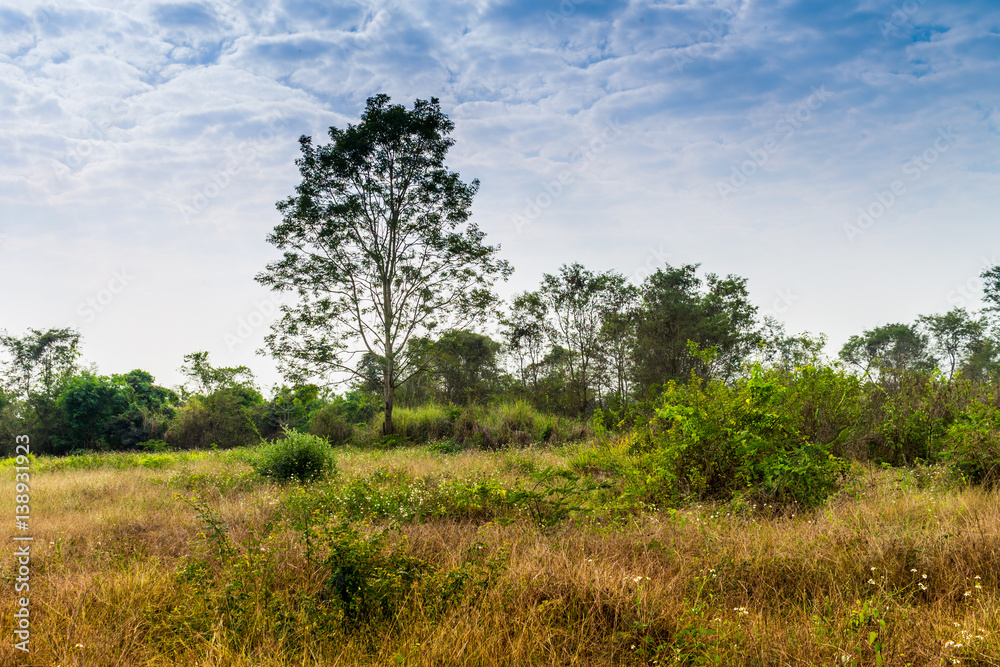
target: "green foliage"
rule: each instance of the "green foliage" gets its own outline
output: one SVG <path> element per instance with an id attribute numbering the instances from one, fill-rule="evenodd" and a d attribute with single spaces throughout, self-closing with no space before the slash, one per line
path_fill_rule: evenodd
<path id="1" fill-rule="evenodd" d="M 463 408 L 430 403 L 416 408 L 397 408 L 394 412 L 397 431 L 392 441 L 397 444 L 452 440 L 456 448 L 473 447 L 484 449 L 497 449 L 512 446 L 525 446 L 535 443 L 567 442 L 584 438 L 592 433 L 590 426 L 586 423 L 541 413 L 524 401 L 514 401 L 485 406 L 470 405 Z M 379 435 L 382 430 L 382 416 L 375 418 L 357 438 L 364 442 L 387 444 Z"/>
<path id="2" fill-rule="evenodd" d="M 293 387 L 281 386 L 270 400 L 260 407 L 260 411 L 263 415 L 260 426 L 262 437 L 270 438 L 279 434 L 283 428 L 291 428 L 301 431 L 309 430 L 311 422 L 322 405 L 319 395 L 319 387 L 310 384 Z"/>
<path id="3" fill-rule="evenodd" d="M 812 442 L 800 432 L 786 405 L 787 389 L 759 367 L 754 367 L 750 378 L 731 385 L 714 379 L 704 383 L 694 376 L 686 385 L 668 384 L 655 417 L 639 432 L 634 445 L 636 453 L 640 454 L 638 479 L 633 480 L 631 492 L 646 501 L 673 506 L 692 500 L 728 500 L 738 497 L 779 505 L 816 506 L 835 489 L 845 466 L 823 443 Z"/>
<path id="4" fill-rule="evenodd" d="M 33 393 L 53 395 L 60 382 L 73 373 L 79 353 L 78 349 L 80 337 L 78 332 L 67 329 L 51 329 L 44 331 L 31 329 L 22 337 L 0 333 L 0 344 L 7 352 L 8 359 L 2 366 L 4 383 L 16 396 L 27 397 Z"/>
<path id="5" fill-rule="evenodd" d="M 238 387 L 218 390 L 204 397 L 191 397 L 185 405 L 177 411 L 163 437 L 173 447 L 179 449 L 204 449 L 214 445 L 225 448 L 252 445 L 261 440 L 254 418 L 254 407 L 260 404 L 261 396 L 251 389 Z"/>
<path id="6" fill-rule="evenodd" d="M 68 380 L 56 402 L 62 421 L 62 434 L 54 439 L 62 445 L 62 450 L 79 449 L 117 449 L 135 447 L 139 442 L 161 438 L 166 428 L 166 422 L 172 414 L 177 398 L 176 393 L 155 385 L 153 376 L 141 370 L 134 370 L 123 376 L 100 376 L 85 372 Z"/>
<path id="7" fill-rule="evenodd" d="M 399 547 L 392 548 L 387 543 L 388 531 L 377 532 L 370 536 L 363 535 L 347 522 L 322 528 L 314 539 L 321 540 L 327 552 L 320 565 L 327 574 L 317 599 L 334 612 L 338 621 L 348 633 L 368 627 L 392 624 L 417 582 L 433 571 L 432 567 L 420 559 L 408 555 Z"/>
<path id="8" fill-rule="evenodd" d="M 497 391 L 500 372 L 498 365 L 499 344 L 487 336 L 466 330 L 456 330 L 443 333 L 436 341 L 429 338 L 416 338 L 409 341 L 409 355 L 422 369 L 399 388 L 399 404 L 413 405 L 433 399 L 456 405 L 465 405 L 471 403 L 484 403 Z"/>
<path id="9" fill-rule="evenodd" d="M 873 372 L 882 375 L 903 371 L 932 371 L 937 364 L 930 353 L 928 336 L 921 333 L 916 325 L 893 323 L 867 330 L 861 335 L 853 335 L 840 351 L 840 358 L 871 376 Z"/>
<path id="10" fill-rule="evenodd" d="M 412 110 L 390 103 L 389 96 L 382 94 L 369 98 L 359 124 L 329 130 L 332 143 L 314 147 L 311 137 L 300 138 L 301 158 L 297 161 L 302 179 L 294 195 L 277 204 L 283 219 L 267 239 L 282 252 L 282 258 L 269 264 L 256 280 L 278 291 L 296 291 L 299 303 L 282 307 L 283 315 L 265 340 L 286 377 L 298 382 L 333 372 L 356 372 L 353 350 L 363 348 L 381 367 L 381 385 L 386 413 L 385 436 L 394 433 L 392 409 L 396 390 L 417 369 L 408 355 L 408 339 L 447 324 L 460 328 L 482 319 L 496 300 L 493 288 L 496 278 L 507 278 L 513 269 L 497 256 L 500 248 L 483 244 L 484 234 L 469 218 L 478 181 L 467 184 L 445 167 L 445 157 L 454 140 L 449 136 L 455 125 L 440 110 L 438 99 L 417 100 Z"/>
<path id="11" fill-rule="evenodd" d="M 596 491 L 607 486 L 582 477 L 570 470 L 562 470 L 549 466 L 541 470 L 530 473 L 533 482 L 529 487 L 512 490 L 509 494 L 509 500 L 514 506 L 527 511 L 538 526 L 545 528 L 550 528 L 568 519 L 571 515 L 589 512 L 592 508 L 583 501 Z"/>
<path id="12" fill-rule="evenodd" d="M 733 377 L 738 371 L 742 362 L 755 350 L 760 337 L 756 322 L 756 307 L 751 303 L 746 285 L 746 279 L 731 275 L 723 279 L 714 274 L 707 274 L 704 281 L 697 277 L 698 265 L 684 265 L 676 268 L 667 265 L 647 278 L 642 287 L 642 301 L 638 315 L 635 360 L 635 380 L 642 389 L 658 387 L 669 380 L 684 381 L 693 371 L 705 378 L 711 374 L 725 378 Z M 714 346 L 718 353 L 710 365 L 686 352 L 689 340 L 703 347 Z"/>
<path id="13" fill-rule="evenodd" d="M 354 426 L 350 423 L 338 404 L 328 404 L 312 415 L 309 427 L 310 434 L 324 438 L 333 446 L 340 446 L 346 444 L 354 434 Z"/>
<path id="14" fill-rule="evenodd" d="M 65 415 L 68 437 L 76 447 L 93 448 L 102 443 L 106 446 L 111 424 L 115 417 L 127 411 L 129 406 L 132 392 L 131 387 L 120 379 L 114 379 L 85 372 L 70 381 L 68 386 L 59 398 L 59 405 Z"/>
<path id="15" fill-rule="evenodd" d="M 208 358 L 210 354 L 206 351 L 200 351 L 184 355 L 184 364 L 180 370 L 190 379 L 197 383 L 202 394 L 210 394 L 223 389 L 232 389 L 241 387 L 253 389 L 253 374 L 247 366 L 229 367 L 218 367 L 212 366 Z"/>
<path id="16" fill-rule="evenodd" d="M 868 397 L 862 404 L 865 415 L 860 436 L 868 452 L 860 452 L 872 460 L 897 465 L 913 464 L 918 461 L 933 461 L 937 459 L 940 441 L 957 413 L 961 411 L 968 399 L 969 383 L 960 378 L 949 382 L 939 375 L 917 372 L 896 372 L 890 382 L 867 384 Z"/>
<path id="17" fill-rule="evenodd" d="M 778 367 L 768 371 L 768 377 L 783 387 L 781 409 L 789 418 L 795 429 L 811 442 L 819 443 L 841 458 L 857 454 L 855 444 L 863 419 L 862 410 L 867 397 L 864 385 L 858 377 L 845 371 L 840 365 L 829 366 L 806 364 L 789 369 Z"/>
<path id="18" fill-rule="evenodd" d="M 264 447 L 256 468 L 259 475 L 280 481 L 297 480 L 303 483 L 322 479 L 336 471 L 336 460 L 326 439 L 313 435 L 300 433 L 286 428 L 284 438 Z"/>
<path id="19" fill-rule="evenodd" d="M 1000 486 L 1000 411 L 992 397 L 979 397 L 970 404 L 965 411 L 956 418 L 947 431 L 944 459 L 952 464 L 957 471 L 968 481 L 990 487 Z"/>

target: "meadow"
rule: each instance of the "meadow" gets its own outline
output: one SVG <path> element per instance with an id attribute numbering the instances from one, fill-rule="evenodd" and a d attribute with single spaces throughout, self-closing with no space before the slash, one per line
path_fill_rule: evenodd
<path id="1" fill-rule="evenodd" d="M 773 507 L 743 501 L 697 502 L 670 509 L 628 499 L 619 471 L 631 464 L 618 436 L 604 434 L 572 442 L 487 450 L 450 448 L 444 440 L 418 446 L 335 448 L 336 470 L 317 482 L 275 482 L 255 472 L 264 448 L 147 453 L 97 453 L 32 459 L 31 655 L 13 649 L 14 595 L 0 595 L 0 663 L 47 666 L 260 665 L 996 665 L 1000 664 L 1000 504 L 996 490 L 970 485 L 944 465 L 883 466 L 852 461 L 835 493 L 812 509 Z M 13 591 L 15 564 L 9 540 L 0 555 L 4 591 Z M 0 474 L 12 477 L 12 460 L 5 461 Z"/>

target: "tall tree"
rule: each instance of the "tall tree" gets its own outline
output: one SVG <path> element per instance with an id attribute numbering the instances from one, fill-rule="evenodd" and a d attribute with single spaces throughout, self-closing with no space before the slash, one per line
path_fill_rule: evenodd
<path id="1" fill-rule="evenodd" d="M 544 274 L 539 294 L 552 318 L 552 324 L 548 329 L 553 347 L 563 347 L 568 353 L 565 359 L 569 373 L 569 385 L 566 389 L 575 396 L 578 412 L 582 414 L 587 410 L 593 397 L 597 367 L 602 354 L 600 343 L 602 316 L 614 307 L 614 295 L 624 289 L 626 282 L 623 275 L 613 272 L 595 274 L 578 263 L 561 266 L 557 275 Z"/>
<path id="2" fill-rule="evenodd" d="M 972 316 L 963 308 L 955 308 L 944 314 L 919 316 L 918 321 L 930 334 L 933 351 L 939 355 L 941 369 L 947 371 L 949 380 L 954 374 L 974 353 L 984 350 L 983 343 L 988 326 L 985 316 L 976 318 Z"/>
<path id="3" fill-rule="evenodd" d="M 249 368 L 243 365 L 236 367 L 215 367 L 208 361 L 209 354 L 206 350 L 188 354 L 183 356 L 184 364 L 179 370 L 191 380 L 195 381 L 203 394 L 209 394 L 222 389 L 248 388 L 256 391 L 253 374 Z"/>
<path id="4" fill-rule="evenodd" d="M 512 300 L 509 312 L 501 316 L 500 321 L 503 338 L 507 350 L 516 361 L 522 385 L 532 390 L 537 389 L 539 381 L 539 370 L 546 351 L 547 342 L 551 334 L 547 317 L 548 313 L 547 305 L 538 292 L 525 292 L 515 296 Z"/>
<path id="5" fill-rule="evenodd" d="M 921 333 L 916 325 L 900 323 L 892 323 L 864 331 L 862 335 L 853 335 L 842 348 L 839 355 L 842 360 L 858 368 L 868 375 L 875 369 L 881 377 L 904 371 L 926 372 L 935 369 L 936 363 L 929 351 L 929 341 L 927 335 Z"/>
<path id="6" fill-rule="evenodd" d="M 65 328 L 42 330 L 30 329 L 26 335 L 20 337 L 9 335 L 5 332 L 0 333 L 0 345 L 7 350 L 8 359 L 4 364 L 5 378 L 8 385 L 13 392 L 22 397 L 39 392 L 51 394 L 57 383 L 74 372 L 76 360 L 79 356 L 80 332 Z"/>
<path id="7" fill-rule="evenodd" d="M 634 372 L 634 353 L 638 320 L 639 287 L 625 282 L 619 275 L 609 282 L 607 293 L 601 308 L 601 325 L 598 337 L 599 363 L 598 380 L 600 385 L 622 406 L 627 406 L 632 391 Z"/>
<path id="8" fill-rule="evenodd" d="M 267 239 L 285 254 L 256 277 L 259 282 L 275 290 L 297 292 L 298 304 L 282 306 L 283 315 L 265 341 L 287 377 L 296 383 L 341 372 L 358 378 L 357 359 L 366 353 L 382 359 L 382 394 L 385 411 L 384 434 L 393 434 L 392 411 L 396 390 L 416 370 L 407 358 L 407 340 L 433 330 L 464 327 L 482 319 L 495 299 L 492 288 L 497 277 L 505 278 L 513 271 L 508 263 L 497 258 L 499 247 L 483 245 L 484 233 L 468 219 L 478 180 L 467 184 L 443 165 L 454 124 L 441 112 L 438 99 L 417 100 L 412 110 L 391 103 L 387 94 L 369 98 L 360 123 L 344 130 L 330 127 L 332 143 L 314 148 L 311 137 L 300 138 L 301 157 L 296 161 L 302 178 L 295 195 L 277 204 L 284 218 Z"/>
<path id="9" fill-rule="evenodd" d="M 757 322 L 757 308 L 750 301 L 745 278 L 732 275 L 722 278 L 709 272 L 703 281 L 697 276 L 698 264 L 677 267 L 668 265 L 649 276 L 642 287 L 642 301 L 638 314 L 635 369 L 637 383 L 645 389 L 656 388 L 671 379 L 686 379 L 693 370 L 703 376 L 711 374 L 727 378 L 737 373 L 741 363 L 753 353 L 761 337 Z M 711 367 L 689 353 L 687 342 L 692 341 L 702 348 L 715 347 L 716 353 Z"/>

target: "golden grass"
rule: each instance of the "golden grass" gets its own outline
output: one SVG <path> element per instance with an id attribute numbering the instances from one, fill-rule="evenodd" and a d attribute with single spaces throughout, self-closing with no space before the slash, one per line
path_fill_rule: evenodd
<path id="1" fill-rule="evenodd" d="M 822 509 L 794 516 L 731 515 L 728 507 L 700 506 L 674 512 L 649 512 L 616 520 L 583 518 L 546 532 L 521 519 L 508 525 L 441 518 L 400 526 L 405 552 L 445 570 L 461 565 L 464 552 L 479 541 L 491 555 L 505 554 L 506 568 L 482 597 L 454 606 L 439 618 L 417 600 L 403 611 L 397 628 L 354 637 L 335 630 L 279 630 L 264 605 L 247 615 L 250 625 L 238 634 L 212 616 L 207 630 L 199 625 L 206 617 L 196 590 L 176 575 L 185 557 L 203 550 L 196 510 L 176 498 L 197 489 L 219 515 L 242 550 L 270 519 L 280 520 L 289 489 L 251 480 L 247 464 L 212 456 L 162 468 L 68 470 L 36 473 L 32 489 L 32 653 L 27 659 L 12 648 L 13 548 L 8 540 L 1 549 L 0 664 L 105 666 L 174 665 L 710 665 L 946 665 L 1000 665 L 1000 498 L 996 492 L 942 487 L 903 471 L 869 468 Z M 365 476 L 384 468 L 405 470 L 411 477 L 495 475 L 506 480 L 564 460 L 553 450 L 442 455 L 417 448 L 384 452 L 345 451 L 337 455 L 341 476 Z M 284 525 L 261 547 L 278 569 L 276 596 L 319 591 L 324 573 L 308 567 L 299 533 Z M 263 596 L 241 604 L 260 606 Z"/>

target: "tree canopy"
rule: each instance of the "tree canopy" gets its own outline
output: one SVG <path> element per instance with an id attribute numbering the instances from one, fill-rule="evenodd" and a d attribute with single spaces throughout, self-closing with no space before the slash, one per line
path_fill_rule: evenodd
<path id="1" fill-rule="evenodd" d="M 432 330 L 464 327 L 481 318 L 495 299 L 492 289 L 496 277 L 506 278 L 513 269 L 497 256 L 500 248 L 483 244 L 485 234 L 468 218 L 479 181 L 464 182 L 444 165 L 454 125 L 440 109 L 438 99 L 417 100 L 412 109 L 392 104 L 385 94 L 369 98 L 360 123 L 343 129 L 329 128 L 330 144 L 315 147 L 310 136 L 300 138 L 301 157 L 297 161 L 302 179 L 294 195 L 277 204 L 284 218 L 267 239 L 284 254 L 256 277 L 260 283 L 278 291 L 295 291 L 298 303 L 282 306 L 283 315 L 265 341 L 285 375 L 294 382 L 341 373 L 358 376 L 358 359 L 366 353 L 382 358 L 382 389 L 386 415 L 384 431 L 392 434 L 392 408 L 396 389 L 416 370 L 407 357 L 407 341 Z"/>

